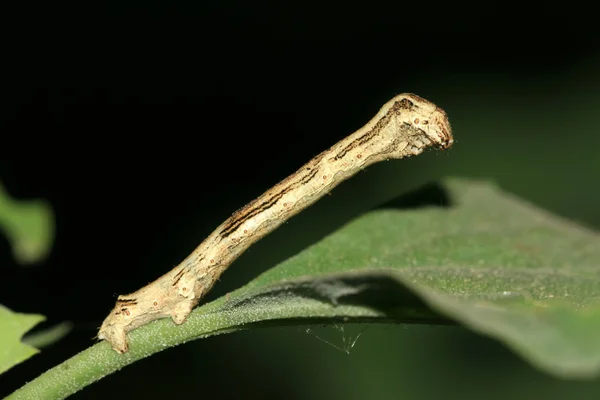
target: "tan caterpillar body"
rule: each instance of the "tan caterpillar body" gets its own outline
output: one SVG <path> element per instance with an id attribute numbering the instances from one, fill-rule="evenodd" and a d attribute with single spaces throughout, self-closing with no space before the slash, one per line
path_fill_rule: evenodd
<path id="1" fill-rule="evenodd" d="M 453 142 L 450 124 L 444 111 L 428 101 L 413 94 L 400 94 L 384 105 L 377 114 L 366 125 L 315 157 L 297 171 L 236 212 L 222 224 L 209 236 L 180 264 L 162 277 L 131 294 L 119 296 L 114 308 L 104 321 L 98 333 L 98 338 L 107 340 L 118 353 L 128 352 L 127 332 L 160 318 L 171 317 L 176 324 L 182 324 L 190 312 L 208 292 L 230 264 L 250 246 L 329 192 L 338 184 L 370 164 L 389 159 L 396 159 L 419 154 L 428 147 L 449 148 Z"/>

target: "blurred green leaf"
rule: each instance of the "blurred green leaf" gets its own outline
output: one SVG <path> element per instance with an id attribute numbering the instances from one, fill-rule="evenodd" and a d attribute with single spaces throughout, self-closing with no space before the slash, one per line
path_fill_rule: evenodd
<path id="1" fill-rule="evenodd" d="M 54 240 L 54 223 L 52 210 L 50 206 L 46 201 L 42 200 L 17 201 L 11 198 L 0 183 L 0 229 L 3 230 L 11 245 L 16 261 L 21 264 L 33 264 L 47 257 Z"/>
<path id="2" fill-rule="evenodd" d="M 499 190 L 491 184 L 462 180 L 449 180 L 434 190 L 426 190 L 363 215 L 317 243 L 261 275 L 247 285 L 215 301 L 195 309 L 184 325 L 176 326 L 168 319 L 158 320 L 130 332 L 130 351 L 123 356 L 114 352 L 106 342 L 101 342 L 49 371 L 13 394 L 15 398 L 33 398 L 42 392 L 50 398 L 62 398 L 135 361 L 167 348 L 193 339 L 255 327 L 347 322 L 448 323 L 453 321 L 500 340 L 538 368 L 559 377 L 584 378 L 598 376 L 600 368 L 600 238 L 598 234 L 551 215 Z"/>
<path id="3" fill-rule="evenodd" d="M 73 327 L 73 323 L 69 321 L 64 321 L 48 328 L 43 330 L 38 331 L 27 335 L 22 340 L 24 343 L 39 349 L 46 347 L 60 340 L 64 337 L 71 331 Z"/>
<path id="4" fill-rule="evenodd" d="M 36 314 L 28 314 L 16 313 L 5 307 L 0 304 L 0 374 L 39 352 L 36 348 L 32 347 L 21 342 L 21 337 L 28 331 L 36 325 L 44 320 L 44 316 Z"/>

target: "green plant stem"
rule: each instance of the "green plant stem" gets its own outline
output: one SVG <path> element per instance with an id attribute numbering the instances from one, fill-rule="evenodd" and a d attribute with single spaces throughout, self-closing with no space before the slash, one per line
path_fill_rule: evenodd
<path id="1" fill-rule="evenodd" d="M 295 324 L 348 322 L 393 322 L 379 312 L 364 307 L 348 306 L 336 306 L 326 303 L 320 303 L 320 311 L 315 315 L 315 304 L 305 310 L 300 309 L 292 310 L 287 306 L 278 310 L 270 307 L 263 313 L 249 313 L 223 309 L 229 299 L 222 298 L 198 308 L 191 313 L 187 322 L 179 326 L 174 325 L 170 319 L 162 319 L 141 327 L 129 333 L 130 349 L 128 353 L 121 355 L 112 350 L 107 342 L 103 341 L 92 346 L 44 373 L 8 396 L 7 399 L 29 399 L 33 400 L 56 399 L 63 399 L 108 375 L 134 362 L 171 347 L 199 338 L 246 329 L 255 324 L 267 321 L 269 326 L 277 326 L 290 325 L 290 310 L 297 316 L 305 313 L 305 318 L 293 320 Z"/>

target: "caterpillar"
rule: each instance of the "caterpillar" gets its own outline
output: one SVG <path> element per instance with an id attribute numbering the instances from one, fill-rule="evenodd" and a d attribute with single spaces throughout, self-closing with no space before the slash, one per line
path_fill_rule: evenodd
<path id="1" fill-rule="evenodd" d="M 175 324 L 183 324 L 190 312 L 210 290 L 221 275 L 245 250 L 293 216 L 314 203 L 340 183 L 367 166 L 383 160 L 402 158 L 420 154 L 426 149 L 432 147 L 447 149 L 454 143 L 449 121 L 445 112 L 434 104 L 414 94 L 401 94 L 388 101 L 366 125 L 315 157 L 291 175 L 236 212 L 219 226 L 180 264 L 153 282 L 130 294 L 118 296 L 115 307 L 102 323 L 97 338 L 101 340 L 107 340 L 115 351 L 122 353 L 128 352 L 127 333 L 156 319 L 171 317 Z"/>

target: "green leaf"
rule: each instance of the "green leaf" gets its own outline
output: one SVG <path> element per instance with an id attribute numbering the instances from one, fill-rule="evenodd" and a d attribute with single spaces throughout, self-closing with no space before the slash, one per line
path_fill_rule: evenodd
<path id="1" fill-rule="evenodd" d="M 39 352 L 37 349 L 28 345 L 21 343 L 20 339 L 26 332 L 45 319 L 43 315 L 15 313 L 0 304 L 0 374 Z"/>
<path id="2" fill-rule="evenodd" d="M 261 319 L 327 316 L 370 316 L 391 317 L 398 321 L 435 321 L 435 317 L 422 306 L 413 306 L 397 283 L 415 294 L 437 313 L 500 340 L 538 367 L 556 376 L 569 377 L 594 377 L 600 374 L 600 240 L 599 234 L 553 216 L 500 191 L 494 185 L 451 179 L 445 186 L 451 203 L 451 208 L 430 207 L 410 210 L 388 207 L 363 215 L 324 240 L 267 272 L 236 293 L 236 302 L 229 306 L 232 313 L 265 314 Z M 357 307 L 350 312 L 340 311 L 345 307 Z M 275 315 L 278 308 L 286 308 L 280 315 Z M 382 292 L 381 288 L 394 288 L 398 289 Z M 316 311 L 325 305 L 328 311 Z"/>
<path id="3" fill-rule="evenodd" d="M 352 322 L 417 323 L 457 323 L 500 340 L 538 368 L 558 377 L 587 378 L 598 376 L 600 372 L 600 240 L 598 234 L 551 215 L 502 192 L 491 184 L 461 180 L 448 180 L 442 186 L 421 192 L 418 196 L 404 196 L 400 201 L 367 213 L 315 244 L 258 277 L 247 285 L 213 302 L 194 309 L 185 325 L 175 326 L 168 318 L 154 322 L 130 332 L 130 351 L 123 356 L 115 353 L 106 342 L 101 342 L 44 374 L 14 394 L 15 398 L 36 398 L 42 392 L 50 398 L 62 398 L 126 365 L 164 349 L 196 338 L 258 327 L 295 324 Z M 430 206 L 418 207 L 428 197 Z"/>
<path id="4" fill-rule="evenodd" d="M 74 324 L 70 321 L 65 321 L 44 329 L 27 335 L 23 338 L 23 342 L 38 349 L 46 347 L 64 338 L 73 328 Z"/>
<path id="5" fill-rule="evenodd" d="M 46 201 L 42 200 L 17 201 L 11 198 L 0 183 L 0 229 L 3 230 L 11 245 L 16 261 L 21 264 L 33 264 L 47 257 L 54 240 L 54 223 L 52 210 L 50 206 Z"/>

